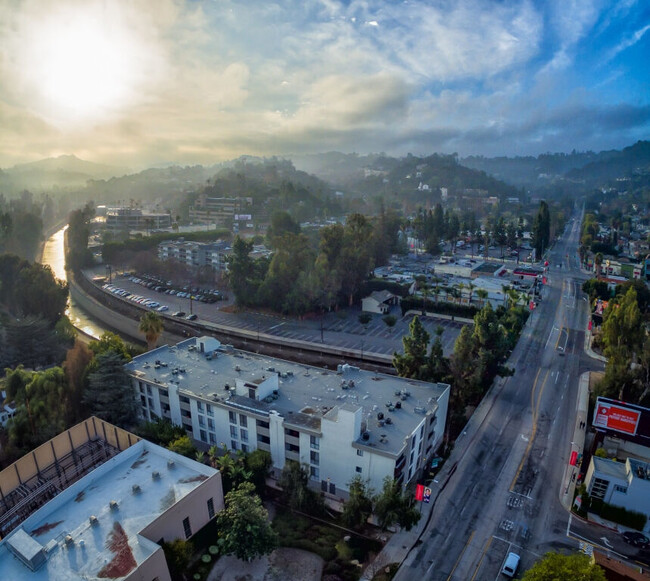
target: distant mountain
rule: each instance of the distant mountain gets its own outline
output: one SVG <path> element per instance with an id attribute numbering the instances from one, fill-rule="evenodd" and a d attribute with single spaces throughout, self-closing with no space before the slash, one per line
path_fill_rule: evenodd
<path id="1" fill-rule="evenodd" d="M 563 182 L 582 183 L 588 188 L 607 183 L 618 178 L 630 177 L 632 172 L 647 169 L 650 162 L 650 141 L 640 141 L 622 150 L 603 151 L 599 153 L 592 152 L 552 153 L 543 154 L 536 157 L 506 157 L 488 158 L 480 156 L 473 156 L 461 159 L 460 163 L 467 167 L 482 171 L 514 185 L 535 189 L 546 188 L 550 185 L 555 186 Z"/>
<path id="2" fill-rule="evenodd" d="M 63 155 L 55 158 L 48 158 L 34 162 L 17 165 L 4 171 L 2 175 L 2 185 L 9 190 L 9 193 L 16 193 L 22 190 L 27 189 L 35 193 L 57 189 L 67 190 L 85 186 L 88 181 L 94 179 L 103 179 L 126 174 L 127 169 L 90 162 L 80 159 L 73 155 Z"/>

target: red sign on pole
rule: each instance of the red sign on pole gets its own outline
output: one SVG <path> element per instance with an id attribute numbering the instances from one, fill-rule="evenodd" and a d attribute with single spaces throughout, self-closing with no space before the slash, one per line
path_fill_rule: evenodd
<path id="1" fill-rule="evenodd" d="M 590 330 L 591 332 L 592 328 L 592 321 L 590 320 L 588 324 L 588 330 Z"/>
<path id="2" fill-rule="evenodd" d="M 416 487 L 415 497 L 416 501 L 422 501 L 424 496 L 424 485 L 421 484 L 417 484 Z"/>
<path id="3" fill-rule="evenodd" d="M 577 457 L 578 455 L 576 451 L 572 451 L 571 454 L 570 458 L 570 462 L 569 462 L 571 466 L 575 466 L 577 463 Z"/>

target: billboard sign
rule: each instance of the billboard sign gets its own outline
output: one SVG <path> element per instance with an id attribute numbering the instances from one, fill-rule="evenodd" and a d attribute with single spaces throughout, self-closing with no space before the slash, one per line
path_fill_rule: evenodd
<path id="1" fill-rule="evenodd" d="M 417 484 L 416 487 L 415 496 L 415 500 L 418 501 L 422 501 L 424 496 L 424 485 L 420 484 Z"/>
<path id="2" fill-rule="evenodd" d="M 431 494 L 431 490 L 429 487 L 425 487 L 424 490 L 423 496 L 423 500 L 425 503 L 429 503 L 430 502 Z"/>
<path id="3" fill-rule="evenodd" d="M 614 404 L 606 401 L 602 401 L 598 397 L 596 408 L 594 414 L 593 427 L 606 429 L 620 432 L 631 435 L 636 435 L 639 420 L 641 416 L 641 412 L 621 404 Z"/>

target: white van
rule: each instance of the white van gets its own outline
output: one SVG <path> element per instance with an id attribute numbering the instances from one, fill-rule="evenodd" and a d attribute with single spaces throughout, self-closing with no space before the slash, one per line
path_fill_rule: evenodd
<path id="1" fill-rule="evenodd" d="M 520 560 L 520 556 L 514 552 L 510 552 L 505 560 L 502 568 L 501 573 L 511 578 L 515 576 Z"/>

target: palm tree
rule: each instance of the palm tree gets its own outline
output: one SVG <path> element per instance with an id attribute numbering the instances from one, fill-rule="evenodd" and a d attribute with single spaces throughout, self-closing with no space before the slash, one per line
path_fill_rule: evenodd
<path id="1" fill-rule="evenodd" d="M 216 463 L 218 456 L 218 449 L 216 445 L 212 445 L 208 450 L 208 456 L 210 463 L 210 464 L 213 468 L 216 467 Z"/>
<path id="2" fill-rule="evenodd" d="M 481 288 L 476 291 L 477 296 L 481 301 L 480 303 L 481 309 L 484 305 L 485 299 L 487 299 L 489 295 L 488 291 L 484 289 Z"/>
<path id="3" fill-rule="evenodd" d="M 462 303 L 463 295 L 463 291 L 466 287 L 465 283 L 459 282 L 457 286 L 458 293 L 459 294 L 455 295 L 458 299 L 459 297 L 459 302 Z"/>
<path id="4" fill-rule="evenodd" d="M 600 278 L 601 272 L 601 268 L 603 261 L 603 255 L 600 251 L 595 255 L 595 259 L 594 261 L 596 273 L 596 278 Z"/>
<path id="5" fill-rule="evenodd" d="M 155 348 L 157 342 L 163 330 L 163 322 L 160 316 L 156 312 L 147 311 L 140 319 L 139 331 L 145 335 L 148 350 Z"/>
<path id="6" fill-rule="evenodd" d="M 205 459 L 205 452 L 201 451 L 197 451 L 195 455 L 195 460 L 200 463 L 204 463 Z"/>
<path id="7" fill-rule="evenodd" d="M 467 287 L 469 291 L 469 296 L 468 303 L 471 307 L 473 292 L 476 287 L 476 285 L 471 282 L 469 283 L 468 283 Z"/>

